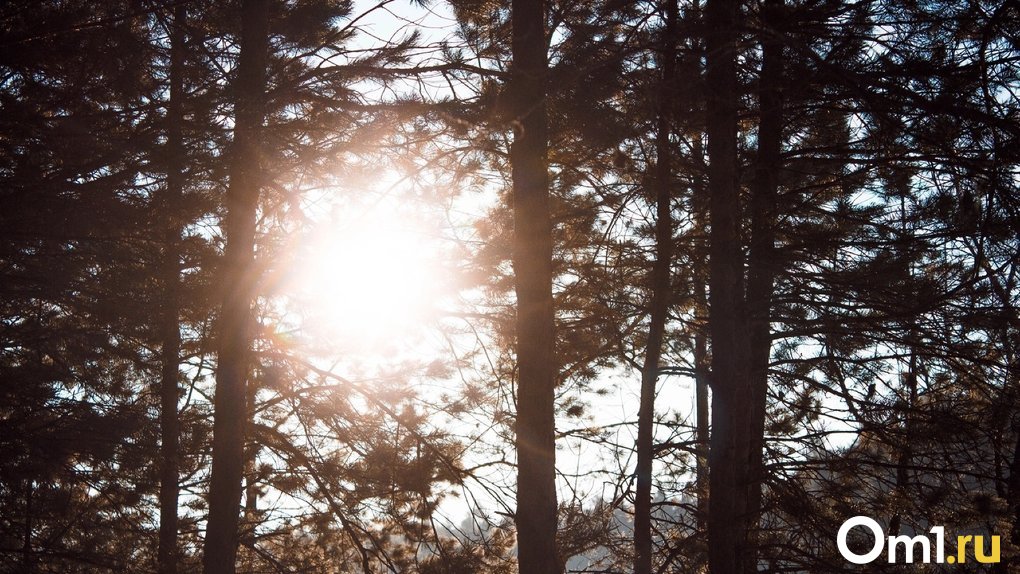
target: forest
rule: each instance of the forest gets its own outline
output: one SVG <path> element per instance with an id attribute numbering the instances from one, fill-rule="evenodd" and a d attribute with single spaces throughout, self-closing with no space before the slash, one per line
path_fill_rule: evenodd
<path id="1" fill-rule="evenodd" d="M 696 574 L 899 572 L 1020 572 L 1020 3 L 1006 0 L 10 0 L 0 3 L 0 573 Z"/>

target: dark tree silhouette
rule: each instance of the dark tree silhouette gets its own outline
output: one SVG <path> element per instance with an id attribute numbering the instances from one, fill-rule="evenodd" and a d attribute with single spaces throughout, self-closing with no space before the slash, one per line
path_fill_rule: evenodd
<path id="1" fill-rule="evenodd" d="M 254 302 L 256 279 L 254 260 L 255 250 L 256 216 L 263 176 L 261 132 L 265 120 L 266 76 L 270 0 L 247 0 L 240 9 L 241 21 L 240 52 L 234 89 L 234 133 L 230 161 L 230 178 L 226 202 L 227 215 L 224 224 L 226 239 L 221 285 L 223 296 L 217 327 L 218 352 L 214 416 L 212 468 L 209 493 L 209 516 L 202 563 L 206 574 L 232 574 L 235 570 L 239 533 L 239 514 L 244 466 L 245 437 L 250 423 L 248 382 L 252 369 L 252 347 L 254 331 L 252 308 Z"/>
<path id="2" fill-rule="evenodd" d="M 513 247 L 514 285 L 517 297 L 517 408 L 515 425 L 518 469 L 516 522 L 520 571 L 538 574 L 557 574 L 560 570 L 556 547 L 557 514 L 555 467 L 554 390 L 558 371 L 554 350 L 552 279 L 552 244 L 547 167 L 546 85 L 548 80 L 544 1 L 540 0 L 515 0 L 512 4 L 512 47 L 511 90 L 514 137 L 510 154 L 513 189 L 514 234 Z"/>
<path id="3" fill-rule="evenodd" d="M 179 457 L 180 429 L 178 412 L 181 344 L 180 324 L 181 320 L 180 244 L 183 228 L 182 203 L 186 157 L 183 138 L 184 110 L 184 78 L 186 6 L 181 3 L 174 8 L 170 29 L 170 46 L 169 97 L 166 114 L 166 187 L 164 191 L 163 212 L 167 222 L 163 250 L 163 270 L 161 274 L 163 310 L 161 341 L 160 414 L 160 525 L 158 555 L 157 561 L 160 574 L 173 574 L 177 572 L 178 554 Z"/>
<path id="4" fill-rule="evenodd" d="M 709 326 L 712 350 L 712 419 L 710 456 L 710 497 L 708 521 L 709 569 L 714 574 L 741 574 L 754 551 L 748 540 L 749 459 L 752 440 L 748 426 L 753 417 L 753 394 L 750 387 L 748 326 L 744 296 L 744 260 L 740 234 L 742 214 L 738 182 L 740 167 L 737 154 L 738 117 L 738 89 L 736 64 L 738 36 L 738 2 L 731 0 L 707 0 L 705 11 L 707 116 L 706 123 L 709 168 L 708 179 L 710 225 Z"/>
<path id="5" fill-rule="evenodd" d="M 655 140 L 656 160 L 652 182 L 656 208 L 655 233 L 656 248 L 650 289 L 652 296 L 649 311 L 648 339 L 641 371 L 641 381 L 638 422 L 636 484 L 634 515 L 635 574 L 651 574 L 653 546 L 652 541 L 651 506 L 652 471 L 654 454 L 653 433 L 655 395 L 671 294 L 670 270 L 673 256 L 672 175 L 672 151 L 671 146 L 673 96 L 675 92 L 678 6 L 676 0 L 669 0 L 664 7 L 662 36 L 659 54 L 661 77 L 657 100 L 657 115 Z"/>
<path id="6" fill-rule="evenodd" d="M 848 571 L 831 540 L 842 521 L 867 509 L 889 534 L 945 530 L 1001 536 L 1001 573 L 1016 570 L 1020 533 L 1020 271 L 1019 16 L 1016 2 L 720 0 L 698 1 L 459 0 L 446 4 L 380 2 L 366 6 L 333 0 L 149 3 L 15 0 L 0 4 L 0 570 L 26 573 L 163 572 L 285 572 L 356 571 L 425 573 L 602 571 L 739 573 Z M 393 176 L 385 197 L 399 212 L 441 211 L 455 240 L 433 287 L 448 290 L 429 319 L 450 355 L 373 358 L 311 333 L 326 301 L 303 300 L 302 266 L 331 266 L 312 236 L 336 232 Z M 360 281 L 364 271 L 336 263 L 336 281 Z"/>

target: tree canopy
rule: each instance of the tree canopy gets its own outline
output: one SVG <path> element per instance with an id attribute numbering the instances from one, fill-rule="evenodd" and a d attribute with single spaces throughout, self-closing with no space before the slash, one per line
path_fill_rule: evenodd
<path id="1" fill-rule="evenodd" d="M 58 2 L 9 1 L 0 6 L 0 571 L 26 573 L 86 572 L 635 573 L 847 572 L 872 545 L 866 528 L 837 535 L 851 517 L 865 516 L 879 525 L 883 552 L 866 571 L 961 569 L 1012 572 L 1020 561 L 1020 7 L 1007 1 L 653 0 L 376 1 L 290 0 Z"/>

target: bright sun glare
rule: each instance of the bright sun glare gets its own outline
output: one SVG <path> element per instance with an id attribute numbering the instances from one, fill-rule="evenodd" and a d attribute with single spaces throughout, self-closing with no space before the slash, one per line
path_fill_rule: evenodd
<path id="1" fill-rule="evenodd" d="M 303 312 L 307 333 L 316 337 L 340 338 L 347 346 L 374 348 L 411 336 L 426 319 L 434 306 L 441 277 L 436 270 L 437 256 L 419 221 L 390 210 L 377 207 L 353 217 L 322 222 L 299 249 L 298 270 L 290 277 L 297 301 Z"/>

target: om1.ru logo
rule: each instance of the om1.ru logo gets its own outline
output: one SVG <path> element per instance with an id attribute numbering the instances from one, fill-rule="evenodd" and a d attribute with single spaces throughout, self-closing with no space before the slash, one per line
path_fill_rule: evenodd
<path id="1" fill-rule="evenodd" d="M 882 553 L 886 538 L 878 522 L 865 516 L 856 516 L 844 522 L 838 531 L 837 544 L 840 554 L 847 560 L 855 564 L 868 564 L 877 559 Z M 974 556 L 978 563 L 998 563 L 1000 559 L 1000 537 L 996 535 L 991 536 L 991 551 L 986 555 L 983 535 L 961 535 L 956 537 L 956 555 L 945 556 L 945 530 L 941 525 L 930 528 L 930 533 L 934 535 L 935 563 L 942 564 L 966 563 L 967 559 L 967 547 L 972 543 Z M 927 564 L 932 562 L 931 558 L 932 542 L 929 537 L 922 535 L 912 537 L 904 535 L 888 536 L 887 547 L 888 561 L 891 565 L 897 563 L 897 549 L 903 547 L 903 563 L 914 563 L 914 551 L 917 546 L 921 546 L 921 562 Z M 848 547 L 847 538 L 850 530 L 859 525 L 870 530 L 874 539 L 873 547 L 866 554 L 858 554 Z"/>

